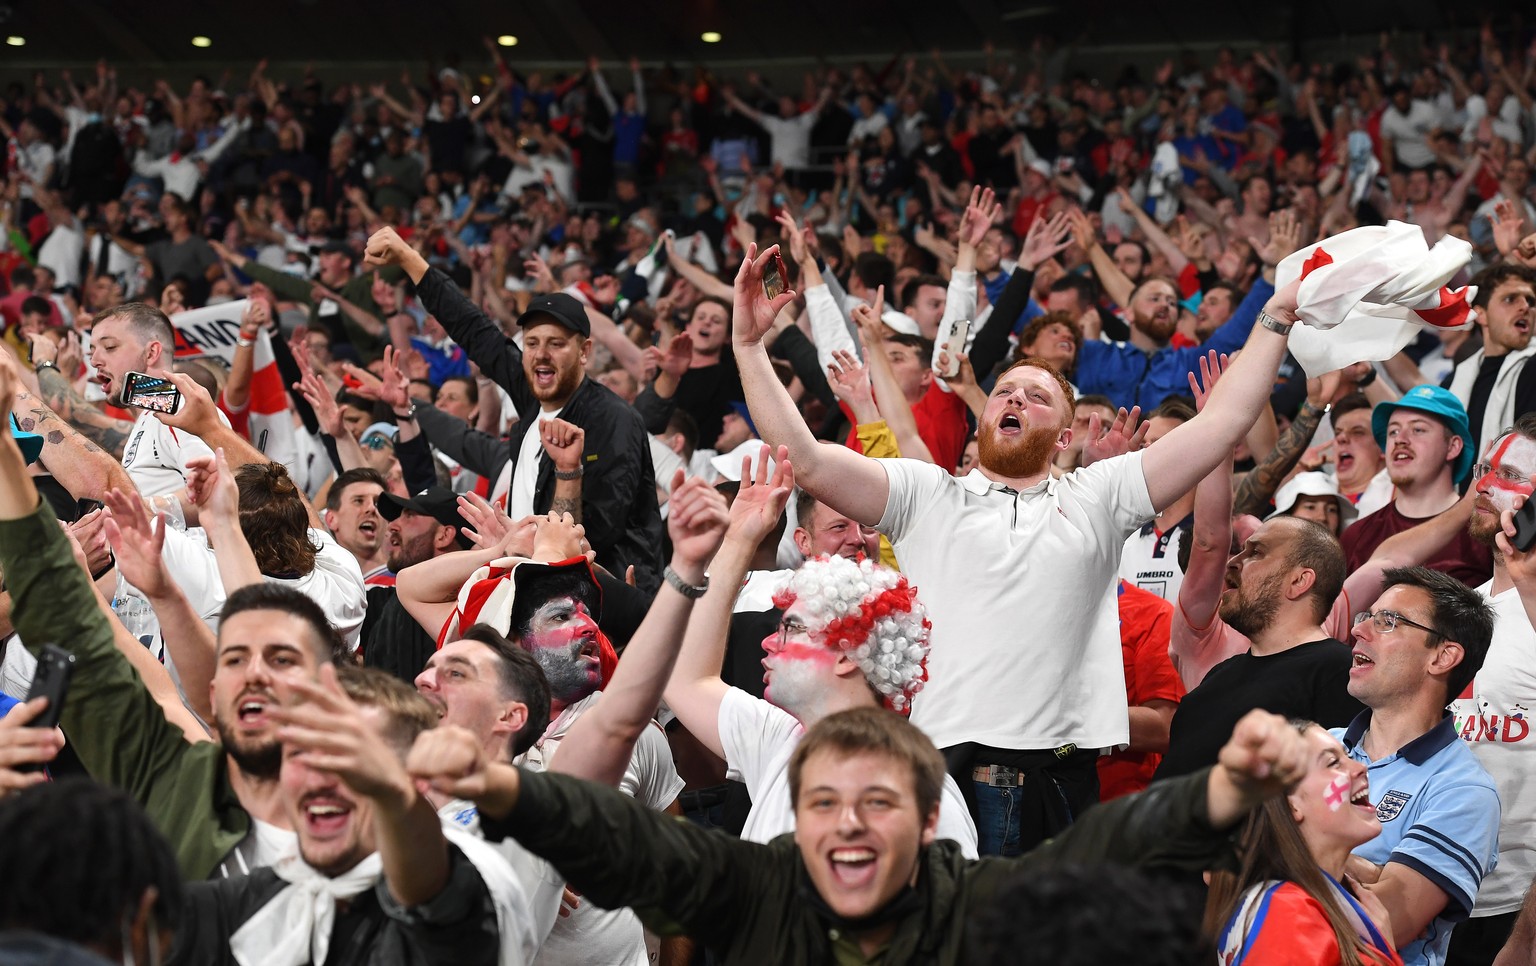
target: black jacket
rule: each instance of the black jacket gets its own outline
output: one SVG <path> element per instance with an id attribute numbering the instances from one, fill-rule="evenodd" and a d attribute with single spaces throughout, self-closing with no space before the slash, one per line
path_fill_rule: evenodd
<path id="1" fill-rule="evenodd" d="M 646 430 L 638 413 L 610 390 L 589 378 L 584 377 L 559 416 L 585 430 L 582 523 L 600 565 L 620 576 L 630 564 L 636 568 L 637 587 L 654 592 L 661 580 L 664 530 L 658 509 L 653 465 Z M 424 404 L 418 408 L 418 420 L 432 445 L 469 469 L 494 481 L 515 457 L 541 406 L 526 382 L 521 350 L 463 295 L 446 275 L 432 268 L 416 287 L 419 300 L 484 373 L 510 394 L 521 416 L 507 441 L 470 429 L 464 422 Z M 548 512 L 555 485 L 553 462 L 540 450 L 534 505 L 535 512 Z"/>
<path id="2" fill-rule="evenodd" d="M 808 966 L 859 961 L 847 949 L 837 950 L 839 932 L 806 896 L 807 876 L 793 834 L 781 835 L 766 845 L 737 840 L 644 807 L 619 791 L 562 775 L 522 771 L 518 802 L 502 820 L 481 813 L 482 830 L 491 842 L 513 837 L 555 867 L 584 898 L 605 909 L 630 905 L 655 933 L 692 935 L 727 964 L 794 964 Z M 1021 857 L 966 860 L 955 843 L 941 840 L 926 848 L 911 908 L 899 921 L 881 963 L 917 966 L 958 966 L 976 961 L 965 950 L 971 911 L 991 901 L 1011 877 L 1049 866 L 1113 863 L 1193 873 L 1230 866 L 1232 851 L 1229 832 L 1211 827 L 1206 812 L 1209 769 L 1091 808 L 1069 829 Z"/>

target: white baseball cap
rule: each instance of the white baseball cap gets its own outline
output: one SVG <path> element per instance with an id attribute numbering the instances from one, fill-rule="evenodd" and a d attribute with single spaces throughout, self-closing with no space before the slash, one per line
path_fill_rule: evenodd
<path id="1" fill-rule="evenodd" d="M 1275 496 L 1276 509 L 1265 520 L 1289 514 L 1301 496 L 1332 496 L 1339 504 L 1341 529 L 1351 523 L 1359 514 L 1354 504 L 1340 493 L 1335 478 L 1322 472 L 1305 472 L 1297 475 L 1280 487 Z"/>
<path id="2" fill-rule="evenodd" d="M 755 474 L 763 448 L 767 445 L 760 439 L 754 438 L 743 442 L 729 452 L 712 457 L 710 462 L 717 473 L 727 481 L 741 482 L 742 459 L 751 458 L 751 472 Z M 772 458 L 768 456 L 766 472 L 771 476 L 776 468 Z"/>

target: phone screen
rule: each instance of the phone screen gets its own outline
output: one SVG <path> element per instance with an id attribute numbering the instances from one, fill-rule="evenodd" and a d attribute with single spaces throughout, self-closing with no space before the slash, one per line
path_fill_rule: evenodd
<path id="1" fill-rule="evenodd" d="M 784 267 L 781 257 L 777 255 L 764 266 L 763 279 L 764 294 L 771 300 L 786 291 Z"/>
<path id="2" fill-rule="evenodd" d="M 181 401 L 180 393 L 174 384 L 167 379 L 152 376 L 142 373 L 129 373 L 126 380 L 125 391 L 125 402 L 130 406 L 170 414 L 177 412 Z"/>

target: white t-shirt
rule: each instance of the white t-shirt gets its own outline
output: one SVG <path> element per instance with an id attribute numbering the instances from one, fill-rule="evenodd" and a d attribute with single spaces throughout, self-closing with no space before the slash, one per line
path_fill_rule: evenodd
<path id="1" fill-rule="evenodd" d="M 808 111 L 789 119 L 766 113 L 759 114 L 758 124 L 769 133 L 771 141 L 770 150 L 772 164 L 781 164 L 789 170 L 806 168 L 810 162 L 810 135 L 819 115 L 817 111 Z"/>
<path id="2" fill-rule="evenodd" d="M 1536 704 L 1536 634 L 1515 588 L 1491 597 L 1492 581 L 1478 588 L 1495 611 L 1494 634 L 1485 660 L 1470 689 L 1451 705 L 1458 731 L 1496 783 L 1501 805 L 1497 866 L 1481 883 L 1472 917 L 1500 915 L 1517 911 L 1536 874 L 1536 736 L 1532 735 L 1531 716 Z"/>
<path id="3" fill-rule="evenodd" d="M 1380 131 L 1383 138 L 1390 139 L 1397 161 L 1408 167 L 1420 168 L 1435 162 L 1435 156 L 1428 144 L 1427 135 L 1440 123 L 1439 113 L 1429 102 L 1415 99 L 1411 101 L 1407 115 L 1400 113 L 1395 106 L 1389 105 L 1381 117 Z"/>
<path id="4" fill-rule="evenodd" d="M 77 223 L 55 226 L 40 248 L 37 255 L 38 264 L 47 267 L 54 273 L 57 286 L 79 286 L 81 282 L 81 262 L 84 250 L 84 234 Z"/>
<path id="5" fill-rule="evenodd" d="M 527 898 L 532 916 L 528 927 L 536 947 L 541 946 L 557 919 L 565 884 L 563 879 L 549 863 L 530 852 L 514 839 L 508 838 L 498 843 L 490 843 L 511 868 Z M 443 827 L 456 829 L 478 838 L 483 838 L 477 808 L 472 802 L 454 799 L 437 810 Z"/>
<path id="6" fill-rule="evenodd" d="M 567 918 L 557 919 L 536 961 L 542 966 L 646 966 L 650 962 L 644 930 L 635 914 L 628 909 L 604 910 L 584 900 Z M 647 727 L 637 742 L 618 789 L 654 809 L 662 810 L 672 805 L 685 783 L 678 777 L 667 740 L 659 727 Z M 549 726 L 544 737 L 519 763 L 536 770 L 545 770 L 556 754 L 561 740 L 582 713 L 593 706 L 602 698 L 599 691 L 566 708 Z"/>
<path id="7" fill-rule="evenodd" d="M 148 411 L 140 411 L 124 449 L 123 465 L 137 489 L 145 498 L 175 493 L 184 487 L 186 480 L 186 466 L 190 460 L 197 457 L 211 455 L 212 451 L 200 438 L 166 425 Z M 220 420 L 228 425 L 227 419 L 220 413 Z"/>
<path id="8" fill-rule="evenodd" d="M 1383 467 L 1370 481 L 1365 489 L 1360 493 L 1355 505 L 1358 513 L 1357 520 L 1382 508 L 1392 501 L 1396 489 L 1391 480 L 1387 469 Z"/>
<path id="9" fill-rule="evenodd" d="M 727 765 L 727 778 L 745 783 L 753 803 L 741 832 L 742 840 L 763 843 L 795 829 L 795 818 L 789 790 L 789 762 L 806 729 L 786 711 L 735 687 L 729 689 L 721 702 L 718 727 Z M 966 858 L 978 858 L 978 833 L 961 793 L 953 778 L 946 774 L 940 808 L 937 838 L 956 840 Z"/>
<path id="10" fill-rule="evenodd" d="M 266 577 L 266 581 L 300 590 L 319 604 L 328 620 L 344 638 L 350 650 L 356 649 L 366 608 L 366 590 L 356 558 L 338 544 L 329 532 L 312 528 L 307 531 L 311 543 L 318 547 L 313 570 L 297 578 Z M 192 535 L 168 527 L 162 555 L 170 572 L 200 616 L 216 631 L 218 618 L 227 596 L 212 550 Z"/>
<path id="11" fill-rule="evenodd" d="M 507 513 L 515 521 L 534 513 L 539 465 L 539 455 L 542 450 L 541 425 L 534 425 L 523 437 L 516 461 L 513 467 L 507 505 Z M 561 410 L 546 413 L 540 410 L 537 417 L 540 424 L 547 422 L 559 417 Z"/>
<path id="12" fill-rule="evenodd" d="M 1105 460 L 1017 493 L 992 483 L 978 469 L 959 479 L 931 464 L 909 459 L 880 459 L 890 482 L 889 501 L 877 528 L 888 537 L 933 621 L 927 685 L 914 699 L 912 719 L 941 749 L 969 741 L 1003 749 L 1042 750 L 1073 743 L 1084 749 L 1117 747 L 1129 743 L 1129 726 L 1116 592 L 1121 553 L 1126 537 L 1155 515 L 1138 452 Z"/>
<path id="13" fill-rule="evenodd" d="M 1185 531 L 1176 526 L 1162 533 L 1149 526 L 1131 535 L 1124 543 L 1119 576 L 1134 586 L 1172 602 L 1177 600 L 1184 573 L 1177 562 Z"/>

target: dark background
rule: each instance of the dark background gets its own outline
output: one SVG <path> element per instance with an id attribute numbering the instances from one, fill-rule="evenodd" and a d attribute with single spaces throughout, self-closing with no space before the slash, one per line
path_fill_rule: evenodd
<path id="1" fill-rule="evenodd" d="M 35 69 L 84 68 L 104 56 L 119 69 L 120 83 L 135 84 L 160 75 L 177 80 L 201 72 L 216 83 L 226 68 L 243 80 L 255 60 L 271 56 L 274 76 L 314 62 L 323 79 L 333 66 L 351 79 L 364 76 L 397 79 L 401 70 L 460 63 L 479 72 L 488 61 L 479 38 L 512 33 L 520 43 L 504 51 L 515 67 L 572 68 L 594 53 L 612 63 L 636 54 L 649 66 L 754 63 L 786 76 L 821 62 L 845 64 L 941 49 L 960 67 L 979 62 L 982 42 L 990 39 L 1000 51 L 1027 50 L 1036 40 L 1073 49 L 1072 66 L 1104 77 L 1130 63 L 1146 66 L 1184 51 L 1208 61 L 1216 46 L 1276 46 L 1286 58 L 1338 59 L 1375 44 L 1379 31 L 1392 31 L 1400 51 L 1471 35 L 1487 17 L 1506 41 L 1523 45 L 1531 38 L 1518 3 L 1487 0 L 1465 3 L 1448 0 L 1308 0 L 1292 3 L 1161 0 L 789 0 L 674 0 L 670 2 L 579 0 L 430 0 L 426 2 L 327 0 L 0 0 L 0 36 L 23 36 L 26 46 L 0 46 L 0 80 L 29 79 Z M 699 35 L 709 29 L 724 35 L 721 44 L 704 44 Z M 210 49 L 191 47 L 194 34 L 212 38 Z"/>

